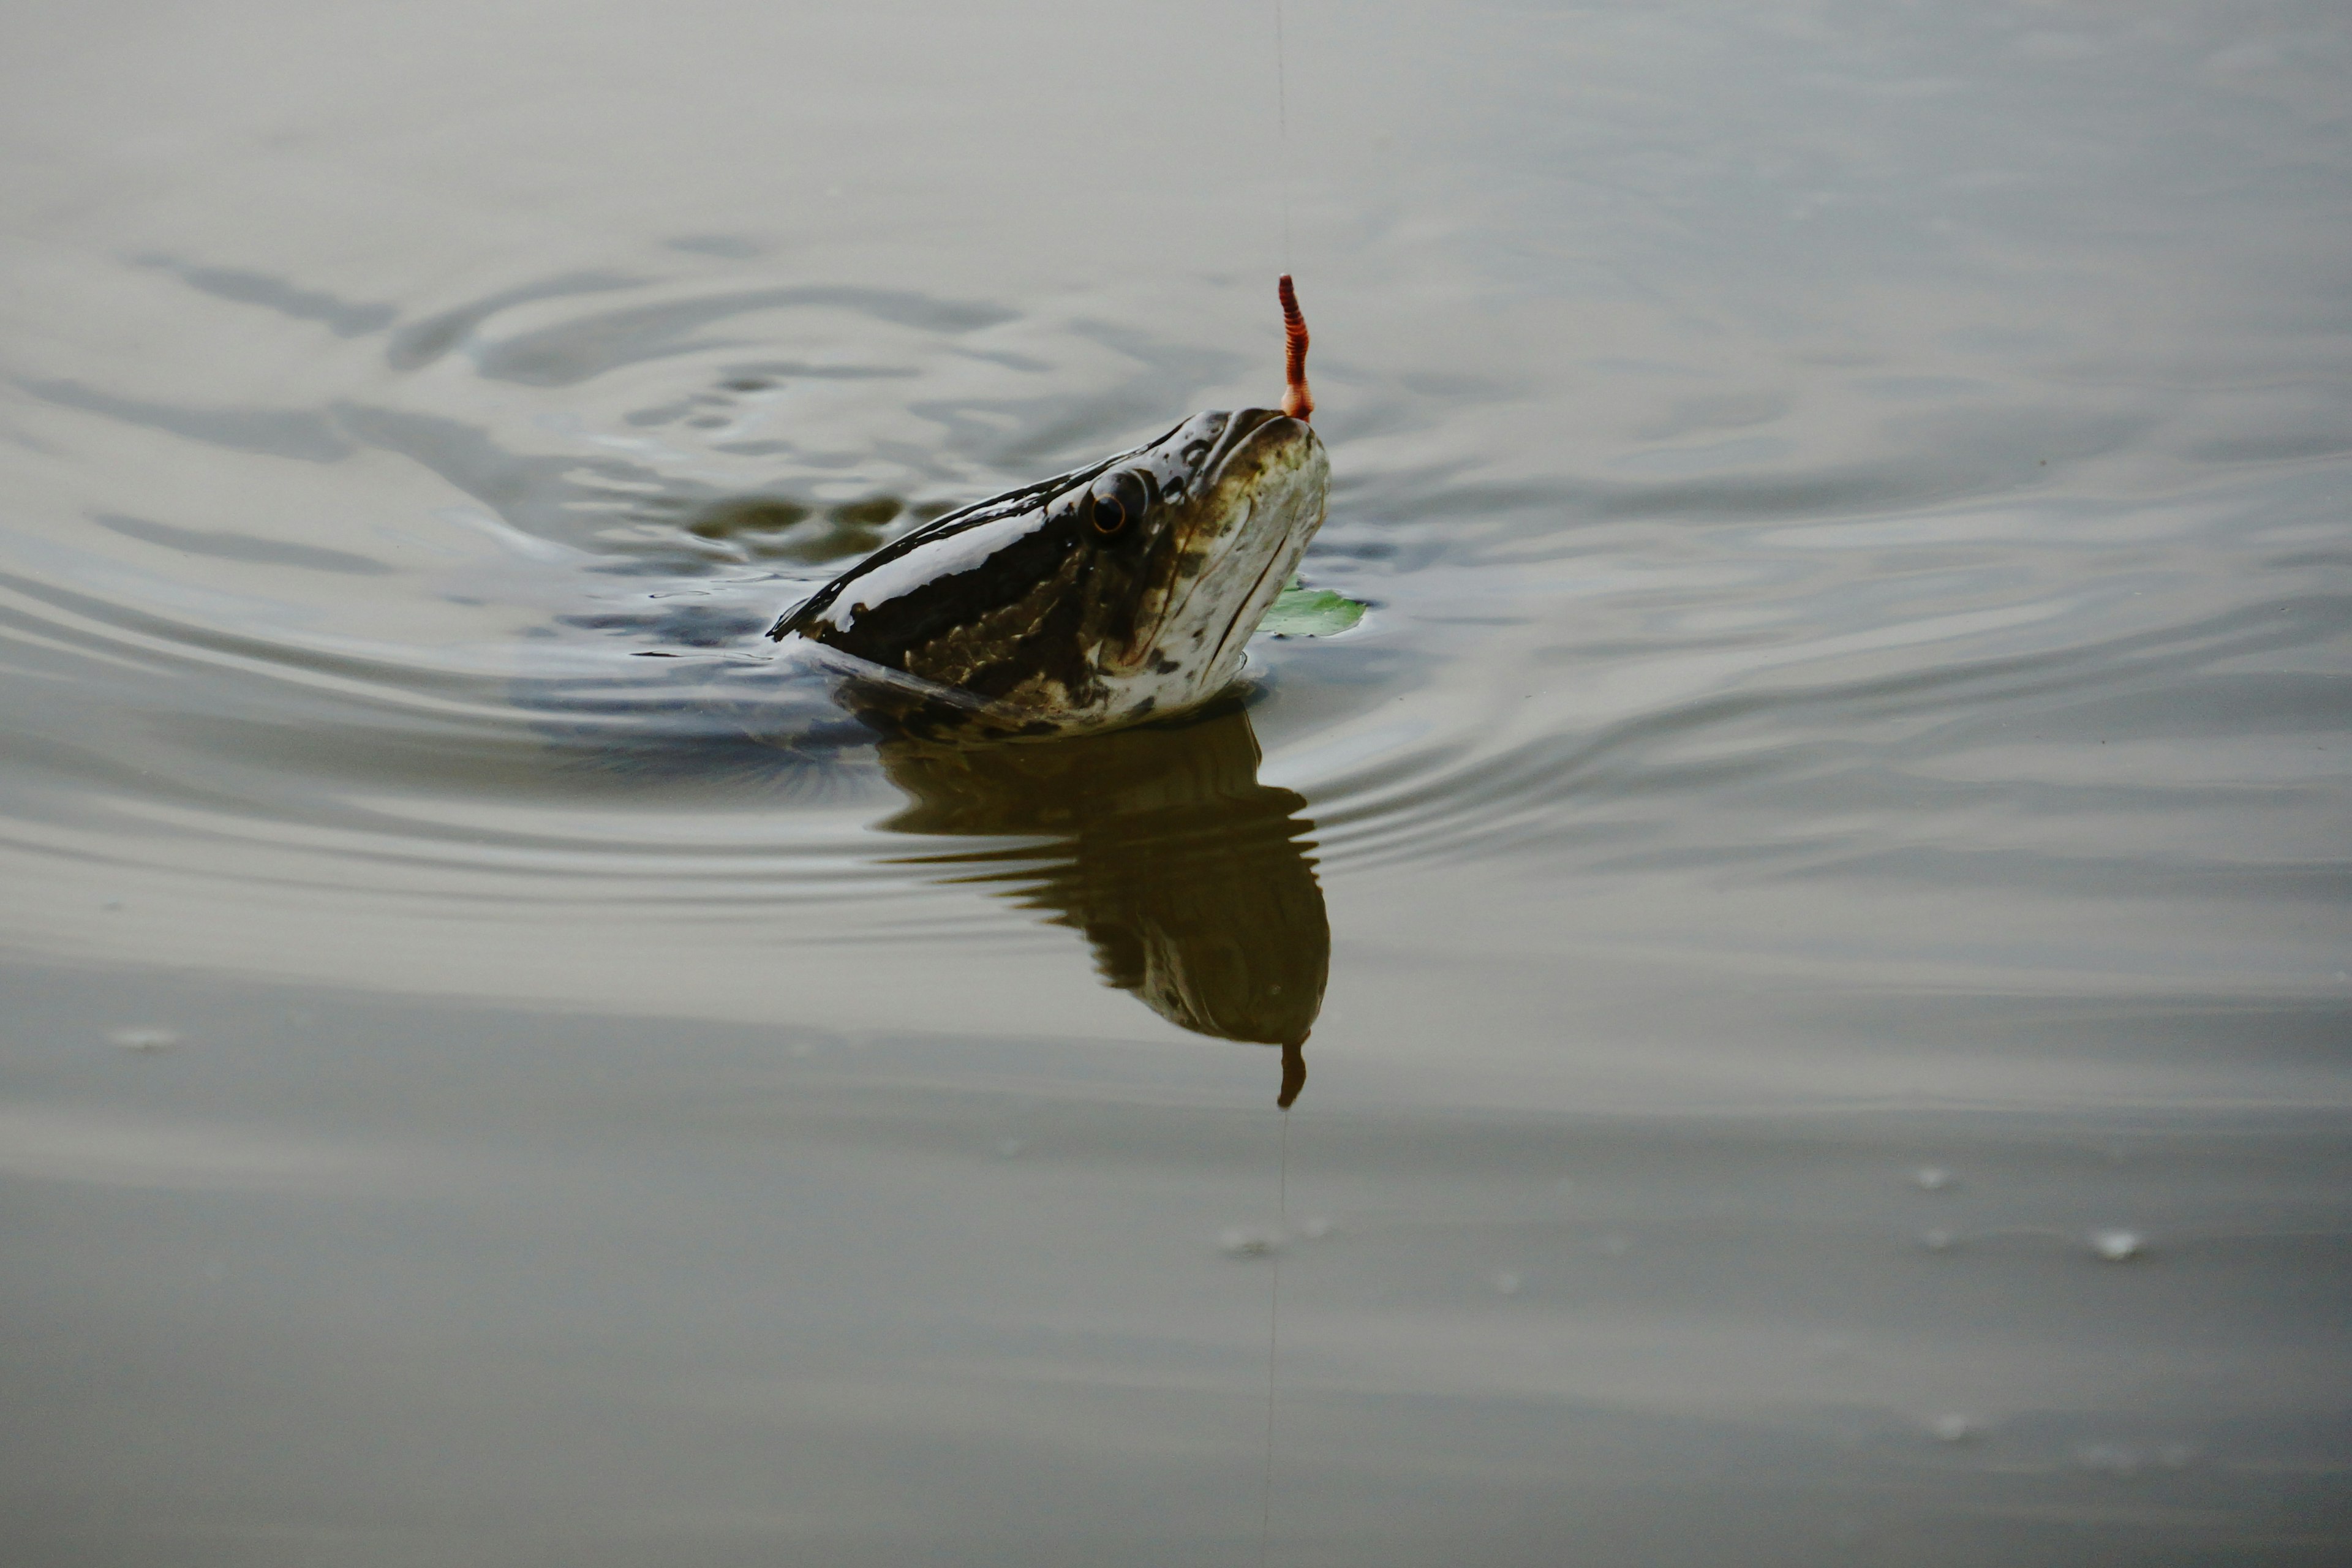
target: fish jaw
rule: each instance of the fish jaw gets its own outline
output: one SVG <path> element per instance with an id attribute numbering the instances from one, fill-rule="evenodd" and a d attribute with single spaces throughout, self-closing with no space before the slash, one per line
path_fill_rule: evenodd
<path id="1" fill-rule="evenodd" d="M 1176 711 L 1205 702 L 1231 685 L 1244 665 L 1245 644 L 1294 574 L 1327 513 L 1329 466 L 1324 446 L 1307 424 L 1276 414 L 1257 426 L 1228 454 L 1190 503 L 1192 515 L 1167 541 L 1170 558 L 1155 576 L 1145 615 L 1139 615 L 1131 639 L 1102 659 L 1100 679 L 1118 694 L 1112 705 L 1124 710 Z"/>

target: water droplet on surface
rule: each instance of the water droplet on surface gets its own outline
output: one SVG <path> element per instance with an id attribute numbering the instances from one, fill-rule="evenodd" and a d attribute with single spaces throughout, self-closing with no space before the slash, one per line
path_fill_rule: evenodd
<path id="1" fill-rule="evenodd" d="M 1219 1234 L 1218 1249 L 1228 1257 L 1256 1257 L 1271 1255 L 1279 1246 L 1279 1237 L 1274 1233 L 1264 1228 L 1229 1227 Z"/>
<path id="2" fill-rule="evenodd" d="M 1518 1273 L 1507 1270 L 1496 1272 L 1490 1279 L 1490 1283 L 1496 1293 L 1507 1297 L 1517 1295 L 1524 1287 L 1524 1279 Z"/>
<path id="3" fill-rule="evenodd" d="M 1937 1192 L 1949 1189 L 1956 1182 L 1953 1173 L 1947 1169 L 1934 1166 L 1922 1166 L 1914 1173 L 1912 1180 L 1922 1191 Z"/>
<path id="4" fill-rule="evenodd" d="M 1978 1435 L 1978 1425 L 1964 1414 L 1948 1413 L 1937 1416 L 1930 1423 L 1930 1430 L 1938 1440 L 1949 1444 L 1957 1444 L 1969 1440 Z"/>
<path id="5" fill-rule="evenodd" d="M 178 1045 L 181 1037 L 176 1031 L 163 1027 L 144 1026 L 118 1029 L 108 1037 L 111 1044 L 125 1049 L 143 1053 L 156 1053 L 168 1050 Z"/>
<path id="6" fill-rule="evenodd" d="M 2094 1232 L 2089 1239 L 2092 1247 L 2101 1259 L 2112 1262 L 2122 1262 L 2143 1257 L 2146 1247 L 2146 1238 L 2138 1233 L 2128 1229 L 2114 1228 Z"/>
<path id="7" fill-rule="evenodd" d="M 1298 1228 L 1298 1234 L 1306 1239 L 1319 1240 L 1328 1237 L 1333 1229 L 1333 1223 L 1328 1217 L 1315 1216 L 1303 1221 Z"/>
<path id="8" fill-rule="evenodd" d="M 1923 1247 L 1932 1252 L 1943 1252 L 1951 1250 L 1958 1244 L 1958 1238 L 1952 1231 L 1941 1228 L 1931 1228 L 1919 1233 L 1918 1241 Z"/>

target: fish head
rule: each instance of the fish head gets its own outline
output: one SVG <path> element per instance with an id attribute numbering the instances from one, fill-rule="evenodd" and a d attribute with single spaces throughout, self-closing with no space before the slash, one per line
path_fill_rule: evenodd
<path id="1" fill-rule="evenodd" d="M 1196 707 L 1231 685 L 1243 665 L 1246 642 L 1291 577 L 1326 512 L 1329 469 L 1324 447 L 1308 424 L 1272 409 L 1202 412 L 1136 449 L 943 517 L 867 558 L 780 620 L 770 635 L 803 637 L 876 666 L 964 695 L 1027 734 L 1065 733 L 1104 728 Z"/>

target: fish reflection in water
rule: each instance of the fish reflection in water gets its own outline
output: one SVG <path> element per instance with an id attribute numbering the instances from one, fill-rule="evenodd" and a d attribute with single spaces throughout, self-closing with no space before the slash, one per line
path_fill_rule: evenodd
<path id="1" fill-rule="evenodd" d="M 1246 710 L 1231 701 L 1177 721 L 1052 742 L 971 745 L 896 739 L 881 747 L 886 772 L 911 804 L 878 826 L 890 832 L 946 837 L 1045 837 L 1049 844 L 943 852 L 917 861 L 950 871 L 950 880 L 1002 883 L 1003 895 L 1085 933 L 1104 979 L 1182 1027 L 1216 1037 L 1282 1047 L 1280 1106 L 1291 1106 L 1306 1079 L 1302 1047 L 1321 1007 L 1329 961 L 1329 929 L 1297 793 L 1259 783 L 1260 751 Z"/>

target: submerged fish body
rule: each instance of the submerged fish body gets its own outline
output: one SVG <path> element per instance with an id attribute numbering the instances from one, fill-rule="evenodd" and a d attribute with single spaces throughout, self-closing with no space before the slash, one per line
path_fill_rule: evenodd
<path id="1" fill-rule="evenodd" d="M 1326 512 L 1329 466 L 1322 444 L 1306 422 L 1269 409 L 1197 413 L 1154 442 L 942 517 L 868 557 L 780 618 L 769 636 L 816 645 L 878 676 L 863 683 L 862 711 L 899 710 L 942 695 L 999 734 L 1045 736 L 1097 731 L 1200 706 L 1228 687 L 1241 669 L 1246 643 L 1293 574 Z"/>

